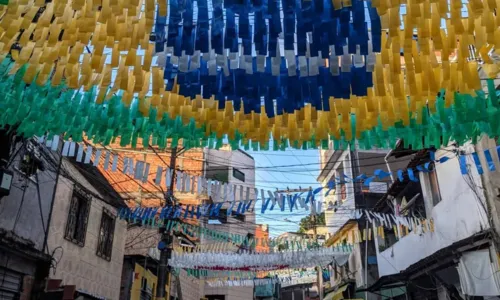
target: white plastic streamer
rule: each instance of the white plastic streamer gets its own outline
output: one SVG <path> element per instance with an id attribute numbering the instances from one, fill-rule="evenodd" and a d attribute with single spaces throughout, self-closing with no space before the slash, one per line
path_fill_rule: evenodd
<path id="1" fill-rule="evenodd" d="M 334 259 L 339 259 L 350 254 L 347 252 L 340 252 L 333 248 L 322 248 L 315 250 L 290 252 L 270 253 L 211 253 L 207 252 L 203 253 L 173 253 L 172 258 L 168 263 L 172 268 L 198 269 L 224 268 L 228 269 L 249 268 L 254 270 L 271 269 L 276 266 L 285 266 L 289 268 L 304 268 L 316 266 L 324 266 L 330 264 Z"/>

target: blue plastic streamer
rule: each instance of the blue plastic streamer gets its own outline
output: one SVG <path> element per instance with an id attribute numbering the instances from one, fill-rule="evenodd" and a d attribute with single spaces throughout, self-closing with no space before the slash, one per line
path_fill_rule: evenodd
<path id="1" fill-rule="evenodd" d="M 484 172 L 481 162 L 477 153 L 478 152 L 473 152 L 475 153 L 472 153 L 473 158 L 479 175 L 482 175 Z"/>
<path id="2" fill-rule="evenodd" d="M 184 0 L 185 5 L 184 6 L 184 11 L 182 15 L 183 20 L 182 31 L 182 41 L 181 48 L 183 52 L 184 50 L 186 55 L 194 55 L 194 40 L 193 31 L 194 27 L 193 22 L 193 0 Z"/>
<path id="3" fill-rule="evenodd" d="M 248 211 L 250 209 L 253 202 L 253 200 L 250 200 L 246 206 L 245 209 L 245 211 Z"/>
<path id="4" fill-rule="evenodd" d="M 430 159 L 431 161 L 435 161 L 435 152 L 434 151 L 430 151 L 429 153 Z"/>
<path id="5" fill-rule="evenodd" d="M 210 210 L 210 216 L 218 217 L 220 212 L 221 206 L 222 208 L 223 203 L 219 203 L 212 205 L 212 208 Z"/>
<path id="6" fill-rule="evenodd" d="M 180 217 L 182 213 L 182 207 L 180 206 L 178 207 L 176 207 L 174 213 L 172 217 L 173 219 L 180 218 Z"/>
<path id="7" fill-rule="evenodd" d="M 242 202 L 240 202 L 237 209 L 236 214 L 244 214 L 245 210 L 245 208 L 246 208 L 244 203 Z"/>
<path id="8" fill-rule="evenodd" d="M 375 176 L 370 176 L 372 177 L 368 177 L 364 182 L 363 185 L 365 186 L 369 186 L 371 182 L 375 179 Z"/>
<path id="9" fill-rule="evenodd" d="M 494 163 L 491 155 L 490 150 L 488 150 L 488 149 L 484 151 L 484 153 L 488 166 L 488 167 L 490 171 L 494 171 L 496 170 L 495 165 Z"/>
<path id="10" fill-rule="evenodd" d="M 439 163 L 443 163 L 449 160 L 449 157 L 445 156 L 439 159 Z"/>
<path id="11" fill-rule="evenodd" d="M 223 41 L 224 25 L 222 5 L 222 0 L 212 0 L 213 10 L 212 20 L 211 35 L 211 43 L 212 47 L 215 51 L 216 54 L 221 55 L 223 54 Z"/>
<path id="12" fill-rule="evenodd" d="M 316 188 L 313 192 L 314 195 L 318 194 L 322 189 L 323 191 L 323 187 L 320 187 Z"/>
<path id="13" fill-rule="evenodd" d="M 203 53 L 209 53 L 209 44 L 208 40 L 209 36 L 209 31 L 208 7 L 207 0 L 197 0 L 198 10 L 196 30 L 195 36 L 196 35 L 195 49 Z"/>
<path id="14" fill-rule="evenodd" d="M 261 207 L 261 213 L 265 213 L 270 202 L 270 198 L 266 199 L 268 200 L 263 199 L 263 201 L 262 199 L 263 203 Z"/>
<path id="15" fill-rule="evenodd" d="M 157 11 L 156 20 L 156 21 L 153 34 L 154 34 L 155 40 L 155 52 L 160 52 L 164 51 L 165 41 L 166 43 L 165 35 L 166 35 L 165 31 L 167 23 L 167 17 L 165 16 L 161 16 L 159 15 L 159 11 Z"/>
<path id="16" fill-rule="evenodd" d="M 310 200 L 313 199 L 314 196 L 313 195 L 312 191 L 309 191 L 306 197 L 305 203 L 307 203 L 305 204 L 309 203 Z"/>
<path id="17" fill-rule="evenodd" d="M 468 173 L 467 165 L 466 161 L 466 157 L 462 155 L 460 155 L 459 158 L 459 163 L 462 176 L 463 175 L 469 174 Z"/>
<path id="18" fill-rule="evenodd" d="M 423 165 L 420 165 L 416 166 L 416 167 L 418 171 L 426 173 L 431 172 L 430 168 L 431 164 L 431 162 L 428 162 Z"/>
<path id="19" fill-rule="evenodd" d="M 390 176 L 392 174 L 388 172 L 385 172 L 385 171 L 381 169 L 377 169 L 376 171 L 375 169 L 374 175 L 379 179 L 383 179 Z"/>
<path id="20" fill-rule="evenodd" d="M 408 168 L 407 170 L 409 179 L 414 182 L 418 182 L 419 181 L 417 177 L 416 179 L 414 172 L 412 168 Z"/>
<path id="21" fill-rule="evenodd" d="M 356 177 L 355 176 L 354 182 L 360 182 L 366 179 L 367 178 L 369 177 L 365 174 L 362 174 L 360 175 Z"/>
<path id="22" fill-rule="evenodd" d="M 293 209 L 295 206 L 298 196 L 298 194 L 294 194 L 296 195 L 291 196 L 293 195 L 288 195 L 287 199 L 288 199 L 290 211 L 291 213 L 293 210 Z"/>

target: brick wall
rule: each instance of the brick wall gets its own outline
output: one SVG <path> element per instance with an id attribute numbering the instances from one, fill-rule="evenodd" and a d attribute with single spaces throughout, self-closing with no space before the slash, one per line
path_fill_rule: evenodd
<path id="1" fill-rule="evenodd" d="M 170 165 L 170 154 L 166 150 L 162 150 L 155 147 L 156 155 L 152 149 L 133 149 L 130 147 L 124 148 L 120 146 L 120 140 L 117 138 L 115 143 L 108 146 L 107 149 L 114 150 L 113 153 L 119 156 L 118 161 L 118 168 L 116 172 L 108 171 L 104 171 L 104 159 L 101 158 L 99 169 L 113 186 L 117 192 L 121 194 L 129 206 L 133 207 L 138 205 L 145 206 L 161 206 L 164 198 L 164 193 L 167 189 L 164 176 L 162 176 L 161 184 L 159 186 L 154 183 L 156 176 L 157 167 L 161 166 L 165 168 Z M 194 177 L 202 174 L 203 166 L 203 153 L 202 149 L 190 149 L 179 155 L 176 161 L 176 170 L 184 170 Z M 142 161 L 150 164 L 148 183 L 144 183 L 140 180 L 135 179 L 130 175 L 123 174 L 123 162 L 125 157 L 134 159 L 134 164 L 138 161 Z M 197 203 L 201 200 L 194 194 L 176 192 L 176 196 L 183 203 Z M 100 144 L 95 147 L 100 147 Z"/>

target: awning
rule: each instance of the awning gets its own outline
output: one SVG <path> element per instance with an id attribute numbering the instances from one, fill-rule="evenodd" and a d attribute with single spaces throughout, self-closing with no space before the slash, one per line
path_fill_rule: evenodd
<path id="1" fill-rule="evenodd" d="M 348 284 L 345 285 L 340 287 L 335 291 L 328 294 L 324 297 L 324 300 L 339 300 L 344 298 L 343 293 L 347 288 L 348 286 Z"/>

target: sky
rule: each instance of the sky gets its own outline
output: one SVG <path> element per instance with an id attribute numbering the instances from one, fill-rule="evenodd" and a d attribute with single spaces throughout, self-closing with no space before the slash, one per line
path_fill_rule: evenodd
<path id="1" fill-rule="evenodd" d="M 300 150 L 288 149 L 285 151 L 246 151 L 254 157 L 256 166 L 256 187 L 260 189 L 273 190 L 279 189 L 280 190 L 304 188 L 314 188 L 319 186 L 316 180 L 319 174 L 320 167 L 319 160 L 319 150 Z M 255 206 L 256 214 L 256 224 L 269 224 L 269 231 L 271 236 L 276 236 L 289 231 L 296 232 L 299 228 L 298 224 L 303 217 L 307 216 L 308 212 L 302 209 L 291 211 L 288 208 L 283 212 L 276 208 L 272 211 L 266 211 L 263 215 L 260 211 L 262 201 L 258 201 Z"/>

